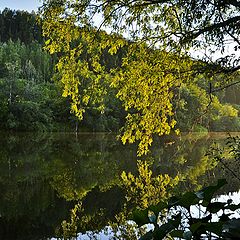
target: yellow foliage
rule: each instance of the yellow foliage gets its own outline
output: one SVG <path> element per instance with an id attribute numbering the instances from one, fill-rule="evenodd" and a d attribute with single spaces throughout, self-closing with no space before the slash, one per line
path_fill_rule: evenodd
<path id="1" fill-rule="evenodd" d="M 133 44 L 128 48 L 130 49 L 128 54 L 124 60 L 122 68 L 115 71 L 111 85 L 112 86 L 118 89 L 117 97 L 122 101 L 126 111 L 130 111 L 135 113 L 129 113 L 126 118 L 126 123 L 123 134 L 121 139 L 124 144 L 127 142 L 132 143 L 139 140 L 138 156 L 142 155 L 147 153 L 152 143 L 154 134 L 160 136 L 165 134 L 169 134 L 176 124 L 172 102 L 174 94 L 174 89 L 178 88 L 184 81 L 188 81 L 190 77 L 189 73 L 191 68 L 192 63 L 188 58 L 176 56 L 165 51 L 149 50 L 145 45 Z"/>
<path id="2" fill-rule="evenodd" d="M 220 112 L 221 116 L 233 117 L 237 117 L 238 115 L 238 110 L 233 107 L 233 106 L 226 104 L 220 109 Z"/>
<path id="3" fill-rule="evenodd" d="M 123 133 L 121 138 L 123 143 L 129 142 L 130 143 L 139 142 L 138 155 L 147 154 L 152 143 L 154 135 L 161 136 L 165 134 L 169 134 L 176 124 L 175 115 L 172 102 L 176 88 L 180 87 L 183 82 L 187 82 L 192 78 L 191 74 L 192 62 L 189 57 L 183 56 L 176 53 L 170 53 L 163 49 L 160 50 L 148 48 L 147 44 L 139 43 L 131 43 L 117 35 L 110 35 L 103 31 L 98 31 L 92 27 L 89 27 L 89 20 L 83 7 L 83 15 L 79 18 L 79 8 L 75 9 L 73 4 L 77 1 L 72 1 L 72 6 L 68 1 L 64 1 L 60 4 L 51 3 L 51 1 L 46 1 L 47 3 L 42 13 L 43 23 L 43 34 L 47 39 L 45 48 L 51 53 L 61 53 L 56 68 L 64 87 L 63 96 L 72 98 L 72 105 L 71 110 L 82 120 L 85 109 L 91 104 L 103 112 L 104 108 L 104 98 L 110 87 L 115 88 L 117 92 L 116 97 L 120 99 L 124 107 L 128 113 Z M 125 56 L 122 60 L 122 65 L 108 71 L 101 61 L 101 57 L 107 52 L 112 55 L 117 54 L 120 49 L 124 52 Z"/>
<path id="4" fill-rule="evenodd" d="M 138 206 L 142 208 L 146 208 L 151 205 L 157 204 L 161 200 L 163 200 L 170 196 L 170 191 L 179 181 L 178 176 L 173 179 L 166 174 L 162 175 L 153 176 L 152 172 L 149 168 L 149 164 L 145 161 L 138 161 L 137 168 L 138 168 L 139 176 L 135 176 L 131 173 L 127 173 L 124 171 L 121 176 L 123 184 L 127 192 L 127 201 L 135 202 Z"/>
<path id="5" fill-rule="evenodd" d="M 72 237 L 77 235 L 77 227 L 79 219 L 78 212 L 80 212 L 82 208 L 82 204 L 80 202 L 78 205 L 77 203 L 73 209 L 71 209 L 70 220 L 68 223 L 65 219 L 62 223 L 61 226 L 62 226 L 63 234 L 64 239 L 68 239 Z"/>

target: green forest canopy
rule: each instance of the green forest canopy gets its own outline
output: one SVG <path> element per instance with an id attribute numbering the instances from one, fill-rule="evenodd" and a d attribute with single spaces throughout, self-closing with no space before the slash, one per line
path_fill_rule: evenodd
<path id="1" fill-rule="evenodd" d="M 33 130 L 48 130 L 68 129 L 72 132 L 75 128 L 72 123 L 76 122 L 76 118 L 69 115 L 68 98 L 62 100 L 60 95 L 53 94 L 52 90 L 61 93 L 58 83 L 54 84 L 52 80 L 52 74 L 54 70 L 54 66 L 58 57 L 56 54 L 50 56 L 41 49 L 43 41 L 41 26 L 36 23 L 37 15 L 34 13 L 30 13 L 8 9 L 4 9 L 0 14 L 0 23 L 2 31 L 0 35 L 1 43 L 0 59 L 1 59 L 0 73 L 1 79 L 1 98 L 2 110 L 0 115 L 1 121 L 1 129 L 22 130 L 20 131 Z M 238 129 L 238 118 L 234 109 L 231 110 L 231 105 L 238 109 L 239 102 L 237 89 L 233 87 L 227 91 L 219 93 L 219 90 L 225 87 L 213 88 L 211 90 L 215 97 L 211 96 L 212 100 L 216 100 L 212 107 L 208 107 L 208 115 L 205 110 L 209 103 L 209 98 L 208 94 L 209 90 L 209 78 L 202 76 L 190 84 L 183 84 L 180 88 L 176 87 L 174 92 L 173 105 L 174 113 L 178 123 L 174 126 L 182 131 L 189 131 L 195 124 L 200 125 L 193 128 L 194 131 L 207 129 L 210 131 L 236 131 Z M 123 125 L 126 114 L 120 101 L 116 96 L 117 88 L 107 88 L 107 94 L 103 97 L 104 105 L 104 111 L 102 115 L 97 109 L 98 105 L 90 102 L 85 108 L 84 120 L 79 124 L 79 131 L 116 131 Z M 101 62 L 107 72 L 116 67 L 121 67 L 123 59 L 129 48 L 125 47 L 112 56 L 105 50 L 101 58 Z M 203 69 L 197 69 L 198 73 L 203 71 L 205 66 L 202 65 Z M 55 79 L 59 78 L 58 74 L 55 74 Z M 12 69 L 18 70 L 13 74 Z M 42 99 L 37 96 L 42 95 Z M 194 111 L 195 107 L 199 111 Z M 60 102 L 65 103 L 59 105 Z M 218 103 L 226 103 L 223 105 Z M 82 58 L 87 57 L 83 55 Z"/>
<path id="2" fill-rule="evenodd" d="M 89 104 L 95 105 L 100 111 L 104 112 L 104 98 L 108 93 L 110 89 L 115 89 L 117 97 L 121 100 L 124 107 L 127 112 L 125 128 L 121 139 L 122 143 L 140 141 L 138 153 L 141 155 L 148 152 L 148 147 L 152 144 L 154 134 L 161 135 L 170 133 L 173 128 L 176 132 L 176 117 L 173 100 L 178 94 L 178 90 L 183 86 L 194 82 L 199 74 L 206 74 L 211 83 L 210 94 L 214 83 L 226 77 L 220 77 L 220 73 L 233 73 L 238 76 L 239 60 L 236 54 L 222 58 L 217 62 L 209 64 L 202 61 L 194 61 L 189 57 L 191 48 L 208 48 L 213 45 L 223 53 L 230 39 L 237 53 L 239 48 L 239 23 L 240 19 L 239 12 L 240 4 L 236 1 L 189 1 L 179 0 L 171 1 L 147 0 L 143 1 L 137 0 L 127 1 L 123 0 L 109 1 L 69 0 L 55 1 L 45 0 L 41 9 L 41 15 L 43 22 L 43 36 L 47 38 L 46 47 L 51 54 L 56 53 L 60 56 L 56 66 L 64 87 L 63 96 L 71 96 L 72 102 L 71 109 L 81 120 Z M 123 53 L 118 65 L 113 65 L 108 69 L 103 61 L 105 55 L 114 56 Z M 102 19 L 98 28 L 94 27 L 95 20 L 99 15 Z M 111 35 L 101 30 L 110 28 Z M 127 36 L 127 41 L 121 36 Z"/>

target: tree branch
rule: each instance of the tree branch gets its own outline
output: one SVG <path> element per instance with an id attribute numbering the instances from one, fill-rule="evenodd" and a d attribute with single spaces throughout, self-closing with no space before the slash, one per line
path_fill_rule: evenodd
<path id="1" fill-rule="evenodd" d="M 240 80 L 229 84 L 222 87 L 221 87 L 214 89 L 210 88 L 210 93 L 209 91 L 210 94 L 216 92 L 218 92 L 222 90 L 237 84 L 240 83 Z"/>
<path id="2" fill-rule="evenodd" d="M 198 31 L 194 33 L 195 32 L 190 33 L 185 39 L 192 40 L 196 38 L 202 34 L 204 33 L 214 31 L 212 30 L 217 29 L 228 26 L 228 25 L 233 23 L 237 24 L 237 22 L 240 26 L 240 16 L 237 16 L 230 18 L 227 20 L 217 23 L 215 23 L 211 25 L 198 30 Z"/>
<path id="3" fill-rule="evenodd" d="M 228 0 L 228 2 L 232 5 L 236 7 L 240 7 L 240 2 L 236 0 Z"/>

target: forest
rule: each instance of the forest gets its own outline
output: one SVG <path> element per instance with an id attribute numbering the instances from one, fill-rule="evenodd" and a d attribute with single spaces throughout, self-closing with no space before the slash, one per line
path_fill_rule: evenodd
<path id="1" fill-rule="evenodd" d="M 0 117 L 1 121 L 0 126 L 1 130 L 26 131 L 65 131 L 116 132 L 124 126 L 124 122 L 126 117 L 126 113 L 120 99 L 116 97 L 116 90 L 112 89 L 108 90 L 109 94 L 104 98 L 104 110 L 99 111 L 100 105 L 92 100 L 89 105 L 85 107 L 85 113 L 82 121 L 79 121 L 71 109 L 71 97 L 63 97 L 64 86 L 60 81 L 60 71 L 56 69 L 55 65 L 59 59 L 59 54 L 56 53 L 51 55 L 44 49 L 44 39 L 42 35 L 42 27 L 38 20 L 35 13 L 5 9 L 0 14 L 0 91 Z M 209 93 L 209 80 L 207 76 L 203 74 L 195 77 L 190 84 L 183 83 L 181 87 L 175 90 L 176 97 L 173 98 L 174 114 L 176 119 L 176 128 L 183 132 L 194 131 L 192 132 L 223 131 L 239 131 L 240 127 L 239 111 L 240 107 L 240 101 L 238 93 L 238 85 L 227 88 L 212 94 L 211 99 Z M 110 70 L 120 66 L 128 51 L 126 47 L 119 50 L 113 55 L 106 53 L 102 55 L 101 61 L 105 68 Z M 224 78 L 224 75 L 217 78 Z"/>

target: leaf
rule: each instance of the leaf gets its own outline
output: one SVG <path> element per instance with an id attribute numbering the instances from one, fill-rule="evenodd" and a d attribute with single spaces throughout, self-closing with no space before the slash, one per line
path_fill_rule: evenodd
<path id="1" fill-rule="evenodd" d="M 165 209 L 167 209 L 168 206 L 166 202 L 159 202 L 158 204 L 153 206 L 153 205 L 148 208 L 149 210 L 153 211 L 156 216 L 158 216 L 159 213 Z"/>
<path id="2" fill-rule="evenodd" d="M 150 223 L 156 223 L 157 218 L 153 211 L 148 211 L 148 216 Z"/>
<path id="3" fill-rule="evenodd" d="M 183 234 L 183 238 L 187 240 L 191 240 L 192 238 L 192 232 L 190 231 L 185 232 Z"/>
<path id="4" fill-rule="evenodd" d="M 240 203 L 236 205 L 234 204 L 230 205 L 224 208 L 227 209 L 228 209 L 232 211 L 235 211 L 240 208 Z"/>
<path id="5" fill-rule="evenodd" d="M 240 231 L 240 219 L 234 219 L 236 218 L 229 220 L 228 222 L 223 225 L 224 229 L 229 229 L 227 230 L 232 229 L 239 229 Z"/>
<path id="6" fill-rule="evenodd" d="M 225 203 L 221 202 L 212 202 L 214 203 L 209 203 L 207 207 L 207 211 L 209 211 L 211 213 L 216 213 L 221 210 L 224 210 Z"/>
<path id="7" fill-rule="evenodd" d="M 49 45 L 51 41 L 50 39 L 49 39 L 45 41 L 45 45 Z"/>
<path id="8" fill-rule="evenodd" d="M 201 222 L 206 223 L 212 220 L 212 214 L 210 214 L 206 216 L 201 219 Z"/>
<path id="9" fill-rule="evenodd" d="M 162 225 L 154 231 L 154 239 L 162 239 L 169 233 L 173 230 L 177 228 L 178 228 L 179 225 L 181 221 L 181 214 L 177 214 L 179 215 L 176 215 L 174 220 L 171 219 L 168 221 L 169 222 Z"/>
<path id="10" fill-rule="evenodd" d="M 200 200 L 204 198 L 204 193 L 201 189 L 201 191 L 199 191 L 195 193 L 196 195 Z"/>
<path id="11" fill-rule="evenodd" d="M 223 223 L 221 222 L 212 222 L 210 223 L 206 223 L 205 226 L 205 230 L 216 234 L 216 235 L 220 236 L 222 232 L 223 227 Z"/>
<path id="12" fill-rule="evenodd" d="M 160 240 L 161 239 L 162 239 L 170 232 L 174 229 L 176 228 L 172 225 L 173 224 L 169 222 L 167 223 L 162 225 L 157 229 L 156 230 L 154 233 L 154 239 Z"/>
<path id="13" fill-rule="evenodd" d="M 186 207 L 184 208 L 188 208 L 192 205 L 194 205 L 198 203 L 199 201 L 199 199 L 195 193 L 191 192 L 188 192 L 184 194 L 180 199 L 178 204 L 181 206 Z"/>
<path id="14" fill-rule="evenodd" d="M 139 240 L 152 240 L 153 238 L 153 231 L 152 230 L 148 232 L 141 237 L 140 238 Z"/>
<path id="15" fill-rule="evenodd" d="M 200 222 L 197 222 L 191 225 L 190 228 L 191 232 L 194 233 L 202 226 L 202 221 L 198 221 Z"/>
<path id="16" fill-rule="evenodd" d="M 171 237 L 183 238 L 183 234 L 185 232 L 182 230 L 174 230 L 170 233 Z"/>
<path id="17" fill-rule="evenodd" d="M 174 196 L 170 198 L 168 202 L 168 208 L 170 208 L 174 206 L 178 206 L 178 205 L 180 198 L 176 196 Z"/>
<path id="18" fill-rule="evenodd" d="M 169 203 L 169 207 L 177 206 L 181 206 L 187 208 L 187 209 L 192 205 L 194 205 L 198 203 L 199 201 L 199 199 L 195 193 L 191 192 L 188 192 L 184 194 L 180 197 L 174 197 L 170 198 Z"/>
<path id="19" fill-rule="evenodd" d="M 228 238 L 231 239 L 239 239 L 240 233 L 240 219 L 232 219 L 227 222 L 227 223 L 223 225 L 223 230 L 222 237 Z"/>
<path id="20" fill-rule="evenodd" d="M 213 196 L 216 192 L 217 191 L 223 186 L 227 184 L 227 183 L 226 179 L 219 179 L 217 185 L 213 186 L 210 186 L 203 189 L 197 193 L 198 196 L 203 195 L 203 201 L 202 205 L 207 207 L 209 203 L 210 203 Z"/>
<path id="21" fill-rule="evenodd" d="M 130 219 L 136 222 L 136 224 L 140 227 L 145 224 L 148 224 L 149 223 L 148 210 L 146 209 L 144 210 L 134 210 L 132 214 L 132 217 Z"/>
<path id="22" fill-rule="evenodd" d="M 222 214 L 219 218 L 220 221 L 225 222 L 231 219 L 228 217 L 232 215 L 231 213 L 228 214 Z"/>

